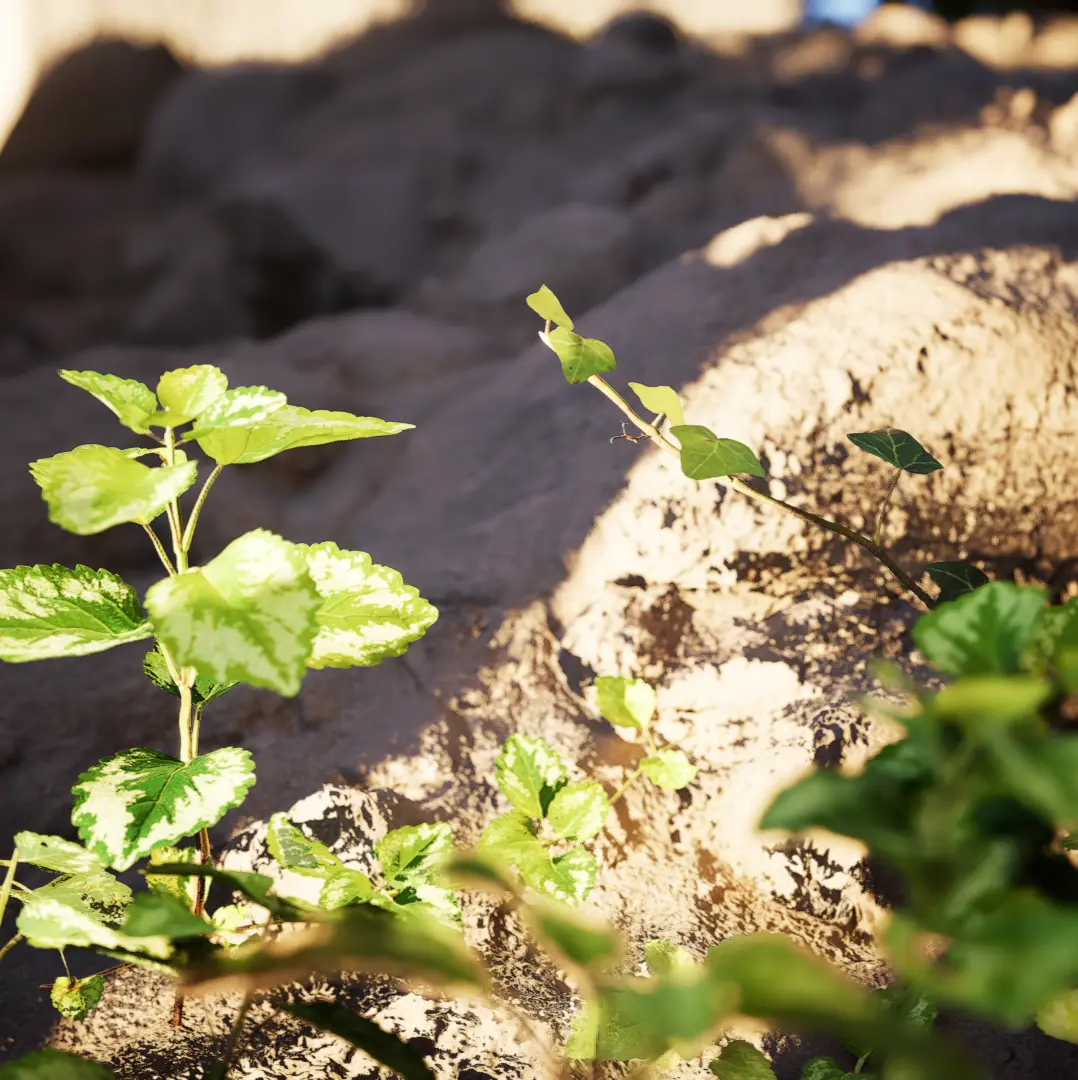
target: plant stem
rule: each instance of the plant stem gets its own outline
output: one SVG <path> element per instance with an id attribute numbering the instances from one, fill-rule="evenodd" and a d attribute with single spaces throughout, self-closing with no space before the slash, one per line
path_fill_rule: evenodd
<path id="1" fill-rule="evenodd" d="M 227 1080 L 232 1061 L 241 1042 L 242 1030 L 252 1004 L 252 992 L 248 991 L 245 995 L 232 1024 L 221 1063 L 211 1075 L 215 1080 Z"/>
<path id="2" fill-rule="evenodd" d="M 754 488 L 744 481 L 734 476 L 716 478 L 717 482 L 757 501 L 769 503 L 788 513 L 857 545 L 874 557 L 929 611 L 935 606 L 935 602 L 894 560 L 879 543 L 841 524 L 819 516 Z M 680 450 L 662 435 L 656 427 L 638 415 L 619 393 L 599 375 L 593 375 L 587 381 L 616 405 L 640 431 L 644 433 L 657 447 L 680 460 Z"/>
<path id="3" fill-rule="evenodd" d="M 643 771 L 641 767 L 638 767 L 609 800 L 609 806 L 613 806 L 625 793 L 632 784 L 641 776 Z"/>
<path id="4" fill-rule="evenodd" d="M 23 940 L 23 934 L 18 933 L 0 948 L 0 961 L 15 946 Z"/>
<path id="5" fill-rule="evenodd" d="M 17 849 L 13 852 L 11 860 L 8 862 L 6 872 L 2 884 L 0 884 L 0 923 L 2 921 L 11 892 L 13 886 L 16 868 L 18 863 L 18 853 Z"/>
<path id="6" fill-rule="evenodd" d="M 192 729 L 191 721 L 192 715 L 192 696 L 191 687 L 184 676 L 186 671 L 177 682 L 180 698 L 179 718 L 180 758 L 183 763 L 189 763 L 192 759 L 191 741 Z"/>
<path id="7" fill-rule="evenodd" d="M 207 497 L 214 483 L 223 470 L 224 466 L 219 464 L 212 470 L 200 491 L 182 536 L 181 545 L 185 553 L 189 551 L 193 538 L 198 519 Z"/>
<path id="8" fill-rule="evenodd" d="M 878 547 L 881 542 L 881 538 L 886 514 L 891 497 L 896 488 L 903 471 L 896 468 L 894 476 L 888 489 L 878 512 L 874 536 L 874 542 Z"/>
<path id="9" fill-rule="evenodd" d="M 175 553 L 177 569 L 181 571 L 186 569 L 182 546 L 182 527 L 177 499 L 172 499 L 167 506 L 167 515 L 170 527 L 173 548 Z M 175 433 L 173 428 L 165 428 L 165 465 L 172 467 L 175 463 Z"/>
<path id="10" fill-rule="evenodd" d="M 192 759 L 198 756 L 199 750 L 199 740 L 203 703 L 193 705 L 193 710 L 191 726 L 191 735 L 190 739 Z"/>
<path id="11" fill-rule="evenodd" d="M 166 570 L 170 576 L 175 576 L 176 571 L 165 549 L 152 526 L 144 523 L 143 527 L 147 534 L 150 538 L 159 557 Z"/>

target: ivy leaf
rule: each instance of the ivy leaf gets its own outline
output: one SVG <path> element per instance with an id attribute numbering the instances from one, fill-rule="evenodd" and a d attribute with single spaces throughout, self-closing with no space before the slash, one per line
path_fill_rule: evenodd
<path id="1" fill-rule="evenodd" d="M 814 1057 L 805 1063 L 801 1075 L 801 1080 L 849 1080 L 856 1080 L 856 1076 L 838 1064 L 832 1057 Z"/>
<path id="2" fill-rule="evenodd" d="M 698 966 L 691 954 L 684 948 L 668 941 L 657 939 L 646 942 L 644 953 L 647 966 L 652 976 L 667 976 L 694 971 Z"/>
<path id="3" fill-rule="evenodd" d="M 681 401 L 676 391 L 667 385 L 653 386 L 630 382 L 629 387 L 635 392 L 643 407 L 651 413 L 665 415 L 670 427 L 686 426 Z"/>
<path id="4" fill-rule="evenodd" d="M 344 863 L 323 844 L 308 838 L 302 831 L 290 822 L 285 813 L 275 813 L 269 820 L 267 839 L 268 848 L 273 858 L 285 868 L 302 875 L 325 878 L 347 868 Z"/>
<path id="5" fill-rule="evenodd" d="M 59 374 L 65 381 L 89 393 L 113 412 L 124 427 L 140 434 L 147 434 L 150 429 L 150 419 L 157 409 L 157 400 L 152 390 L 140 381 L 92 371 L 61 370 Z"/>
<path id="6" fill-rule="evenodd" d="M 1078 990 L 1068 990 L 1056 996 L 1037 1012 L 1036 1023 L 1039 1028 L 1051 1037 L 1073 1043 L 1078 1043 Z"/>
<path id="7" fill-rule="evenodd" d="M 756 455 L 744 444 L 733 439 L 719 438 L 707 427 L 699 425 L 680 425 L 670 428 L 670 433 L 678 439 L 681 445 L 680 459 L 683 473 L 690 478 L 698 481 L 738 474 L 745 474 L 761 477 L 765 476 L 763 468 Z"/>
<path id="8" fill-rule="evenodd" d="M 117 524 L 129 522 L 148 524 L 164 511 L 169 502 L 191 487 L 197 476 L 197 463 L 190 461 L 172 466 L 149 467 L 128 457 L 123 451 L 110 447 L 88 444 L 66 452 L 32 462 L 29 469 L 49 508 L 49 520 L 71 532 L 81 535 L 97 534 Z"/>
<path id="9" fill-rule="evenodd" d="M 152 636 L 152 631 L 134 589 L 115 574 L 78 565 L 73 570 L 56 564 L 17 567 L 11 570 L 0 570 L 0 660 L 13 663 L 65 656 L 90 655 L 118 645 Z"/>
<path id="10" fill-rule="evenodd" d="M 101 1000 L 105 989 L 104 978 L 100 975 L 95 975 L 78 981 L 66 976 L 57 977 L 51 989 L 50 998 L 53 1005 L 62 1016 L 79 1021 L 84 1020 Z"/>
<path id="11" fill-rule="evenodd" d="M 178 698 L 180 693 L 168 670 L 168 666 L 159 650 L 156 648 L 145 655 L 143 663 L 144 674 L 159 688 Z M 192 687 L 192 702 L 196 705 L 203 705 L 221 696 L 238 684 L 234 683 L 219 683 L 207 675 L 198 675 Z"/>
<path id="12" fill-rule="evenodd" d="M 0 1067 L 0 1080 L 115 1080 L 115 1074 L 109 1069 L 71 1054 L 51 1049 L 35 1051 Z"/>
<path id="13" fill-rule="evenodd" d="M 109 866 L 124 871 L 159 846 L 170 844 L 217 823 L 227 810 L 239 805 L 254 782 L 254 767 L 248 750 L 224 747 L 186 763 L 150 749 L 132 749 L 103 760 L 82 775 L 72 789 L 74 797 L 72 820 L 87 848 Z"/>
<path id="14" fill-rule="evenodd" d="M 429 985 L 484 990 L 487 983 L 482 969 L 470 953 L 461 934 L 419 911 L 395 915 L 366 904 L 341 910 L 332 921 L 317 924 L 239 955 L 213 955 L 204 963 L 184 971 L 184 984 L 203 993 L 218 993 L 269 987 L 301 980 L 316 972 L 362 971 L 421 981 Z"/>
<path id="15" fill-rule="evenodd" d="M 514 733 L 507 739 L 495 764 L 495 782 L 502 793 L 516 809 L 531 818 L 544 818 L 555 795 L 567 782 L 567 770 L 559 755 L 543 739 Z"/>
<path id="16" fill-rule="evenodd" d="M 888 428 L 868 432 L 848 434 L 847 438 L 861 449 L 899 469 L 912 474 L 922 475 L 943 469 L 943 465 L 929 453 L 913 436 L 902 430 L 894 428 Z"/>
<path id="17" fill-rule="evenodd" d="M 572 331 L 574 327 L 574 323 L 565 312 L 560 302 L 556 296 L 546 285 L 542 285 L 537 291 L 529 295 L 526 299 L 527 305 L 543 319 Z"/>
<path id="18" fill-rule="evenodd" d="M 401 1080 L 437 1080 L 417 1050 L 399 1037 L 384 1030 L 371 1020 L 356 1014 L 335 1002 L 285 1004 L 284 1011 L 340 1038 L 359 1049 L 378 1063 L 388 1068 Z"/>
<path id="19" fill-rule="evenodd" d="M 603 717 L 612 724 L 647 731 L 656 710 L 657 697 L 654 689 L 641 679 L 630 679 L 618 676 L 599 676 L 595 681 L 599 709 Z"/>
<path id="20" fill-rule="evenodd" d="M 223 396 L 228 386 L 227 376 L 214 365 L 196 365 L 191 367 L 169 371 L 162 375 L 157 385 L 157 397 L 164 411 L 155 413 L 151 421 L 154 426 L 177 427 L 192 420 Z"/>
<path id="21" fill-rule="evenodd" d="M 211 932 L 213 926 L 202 917 L 194 915 L 181 900 L 175 897 L 149 891 L 138 893 L 127 910 L 123 931 L 132 937 L 159 936 L 172 940 L 203 936 Z"/>
<path id="22" fill-rule="evenodd" d="M 913 629 L 914 642 L 926 658 L 943 673 L 954 676 L 993 674 L 1009 675 L 1018 672 L 1020 658 L 1032 640 L 1045 604 L 1045 594 L 1041 589 L 1020 587 L 1009 582 L 995 580 L 920 617 Z"/>
<path id="23" fill-rule="evenodd" d="M 587 381 L 591 376 L 615 370 L 616 364 L 615 357 L 610 347 L 600 340 L 585 338 L 560 325 L 548 334 L 541 334 L 542 341 L 559 357 L 565 379 L 572 385 Z"/>
<path id="24" fill-rule="evenodd" d="M 347 412 L 313 411 L 290 405 L 285 405 L 272 412 L 258 423 L 241 427 L 223 427 L 198 438 L 197 442 L 204 452 L 220 465 L 256 463 L 290 449 L 369 437 L 391 435 L 413 428 L 414 425 L 356 416 Z"/>
<path id="25" fill-rule="evenodd" d="M 335 543 L 326 542 L 314 545 L 294 545 L 306 560 L 306 566 L 321 601 L 316 616 L 318 630 L 306 666 L 316 669 L 374 665 L 387 658 L 399 656 L 436 621 L 439 611 L 419 595 L 418 590 L 406 584 L 396 570 L 373 563 L 367 553 L 340 550 Z"/>
<path id="26" fill-rule="evenodd" d="M 375 889 L 368 876 L 357 870 L 346 867 L 325 878 L 319 897 L 319 906 L 327 910 L 332 910 L 356 904 L 366 903 L 375 896 Z"/>
<path id="27" fill-rule="evenodd" d="M 934 582 L 940 589 L 937 603 L 948 603 L 988 583 L 990 579 L 978 568 L 967 562 L 957 561 L 953 562 L 939 562 L 928 565 L 926 570 Z"/>
<path id="28" fill-rule="evenodd" d="M 272 390 L 264 386 L 247 386 L 229 389 L 198 414 L 196 424 L 184 436 L 185 440 L 197 440 L 217 429 L 251 425 L 262 421 L 287 404 L 287 398 L 284 393 Z"/>
<path id="29" fill-rule="evenodd" d="M 391 889 L 430 883 L 431 874 L 453 847 L 452 827 L 444 823 L 425 823 L 417 826 L 406 826 L 390 831 L 375 849 L 386 882 Z"/>
<path id="30" fill-rule="evenodd" d="M 173 875 L 183 878 L 192 876 L 211 879 L 244 896 L 266 910 L 278 921 L 301 922 L 309 921 L 319 908 L 297 899 L 280 897 L 273 893 L 274 881 L 269 876 L 243 871 L 225 870 L 207 864 L 163 864 L 155 867 L 153 873 L 160 876 Z"/>
<path id="31" fill-rule="evenodd" d="M 603 829 L 609 808 L 609 799 L 601 785 L 594 782 L 579 782 L 566 785 L 557 792 L 550 804 L 547 816 L 557 838 L 563 840 L 589 840 Z"/>
<path id="32" fill-rule="evenodd" d="M 272 689 L 285 696 L 294 696 L 299 690 L 315 635 L 319 598 L 301 550 L 266 530 L 254 530 L 236 539 L 206 566 L 160 581 L 147 590 L 146 601 L 158 637 L 168 646 L 179 666 L 192 666 L 222 684 L 240 681 Z"/>
<path id="33" fill-rule="evenodd" d="M 15 848 L 18 861 L 69 876 L 83 874 L 99 874 L 105 872 L 105 868 L 96 856 L 81 846 L 58 836 L 23 831 L 15 835 Z"/>
<path id="34" fill-rule="evenodd" d="M 721 1080 L 775 1080 L 775 1074 L 767 1057 L 752 1044 L 744 1040 L 732 1040 L 723 1049 L 720 1055 L 710 1063 L 709 1070 Z"/>
<path id="35" fill-rule="evenodd" d="M 640 764 L 640 768 L 644 775 L 659 787 L 670 790 L 677 790 L 685 787 L 693 781 L 698 771 L 697 767 L 690 763 L 685 754 L 679 750 L 663 750 L 644 759 Z"/>

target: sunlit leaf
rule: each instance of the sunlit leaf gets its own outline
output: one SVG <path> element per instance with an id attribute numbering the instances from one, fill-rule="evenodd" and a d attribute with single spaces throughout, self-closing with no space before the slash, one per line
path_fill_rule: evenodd
<path id="1" fill-rule="evenodd" d="M 760 477 L 764 477 L 764 470 L 758 458 L 748 446 L 732 439 L 718 437 L 707 427 L 700 425 L 680 425 L 670 428 L 670 433 L 679 440 L 681 447 L 680 459 L 683 473 L 690 478 L 698 481 L 738 474 L 745 474 Z"/>
<path id="2" fill-rule="evenodd" d="M 594 782 L 569 783 L 558 790 L 548 808 L 547 817 L 558 840 L 588 840 L 599 834 L 605 823 L 609 808 L 609 799 L 601 785 Z"/>
<path id="3" fill-rule="evenodd" d="M 53 1005 L 62 1016 L 78 1021 L 84 1020 L 101 1000 L 104 992 L 104 980 L 102 976 L 96 975 L 80 980 L 64 976 L 56 978 L 51 988 L 50 999 Z"/>
<path id="4" fill-rule="evenodd" d="M 567 781 L 567 770 L 559 755 L 542 739 L 520 734 L 513 734 L 507 739 L 495 764 L 495 781 L 499 789 L 518 811 L 532 818 L 543 818 L 555 795 Z"/>
<path id="5" fill-rule="evenodd" d="M 629 387 L 635 392 L 643 407 L 651 413 L 664 415 L 670 427 L 686 426 L 680 399 L 676 391 L 667 385 L 651 386 L 630 381 Z"/>
<path id="6" fill-rule="evenodd" d="M 375 850 L 386 882 L 391 889 L 429 883 L 433 873 L 445 856 L 453 850 L 452 828 L 446 823 L 424 823 L 417 826 L 406 826 L 390 831 L 377 845 Z"/>
<path id="7" fill-rule="evenodd" d="M 287 404 L 286 395 L 263 386 L 244 386 L 228 390 L 198 414 L 197 421 L 189 431 L 184 433 L 185 440 L 197 440 L 218 429 L 234 427 L 247 427 L 260 422 Z"/>
<path id="8" fill-rule="evenodd" d="M 328 910 L 333 910 L 350 905 L 367 902 L 375 896 L 375 889 L 369 877 L 360 871 L 350 868 L 343 868 L 325 878 L 319 897 L 319 906 Z"/>
<path id="9" fill-rule="evenodd" d="M 671 790 L 677 790 L 685 787 L 692 782 L 698 771 L 697 767 L 691 763 L 681 750 L 662 750 L 657 753 L 642 760 L 639 766 L 644 775 L 659 787 Z"/>
<path id="10" fill-rule="evenodd" d="M 15 835 L 15 850 L 20 863 L 25 863 L 66 875 L 103 873 L 105 868 L 97 856 L 79 845 L 58 836 L 46 835 L 23 831 Z"/>
<path id="11" fill-rule="evenodd" d="M 571 384 L 581 383 L 593 376 L 614 370 L 617 364 L 611 348 L 600 340 L 584 338 L 567 328 L 559 326 L 549 333 L 541 335 L 543 341 L 559 357 L 565 379 Z"/>
<path id="12" fill-rule="evenodd" d="M 157 686 L 175 697 L 180 697 L 180 692 L 172 678 L 164 657 L 156 647 L 146 655 L 143 662 L 143 673 Z M 207 675 L 198 675 L 191 689 L 193 705 L 203 705 L 224 694 L 238 684 L 234 683 L 219 683 Z"/>
<path id="13" fill-rule="evenodd" d="M 546 285 L 542 285 L 537 291 L 529 295 L 526 299 L 527 305 L 542 318 L 570 331 L 574 330 L 574 323 L 565 312 L 559 300 L 555 295 Z"/>
<path id="14" fill-rule="evenodd" d="M 140 435 L 150 431 L 150 419 L 157 409 L 157 399 L 152 390 L 140 381 L 121 378 L 117 376 L 90 371 L 61 370 L 59 374 L 67 382 L 86 391 L 112 411 L 124 426 Z"/>
<path id="15" fill-rule="evenodd" d="M 1036 1018 L 1037 1026 L 1051 1037 L 1073 1043 L 1078 1043 L 1078 990 L 1071 989 L 1059 994 L 1038 1011 Z"/>
<path id="16" fill-rule="evenodd" d="M 645 959 L 649 972 L 655 976 L 666 976 L 694 971 L 698 966 L 691 953 L 682 947 L 665 940 L 655 939 L 646 943 L 644 951 Z"/>
<path id="17" fill-rule="evenodd" d="M 345 864 L 323 844 L 309 838 L 298 828 L 290 822 L 286 813 L 276 813 L 270 817 L 267 833 L 267 845 L 271 854 L 284 868 L 303 875 L 324 878 L 346 869 Z"/>
<path id="18" fill-rule="evenodd" d="M 656 710 L 657 696 L 652 686 L 640 679 L 633 679 L 617 676 L 600 676 L 595 679 L 599 711 L 606 720 L 615 725 L 647 730 Z"/>
<path id="19" fill-rule="evenodd" d="M 155 414 L 152 419 L 153 426 L 175 427 L 189 422 L 223 396 L 228 386 L 228 379 L 221 370 L 211 365 L 197 365 L 186 368 L 172 370 L 162 375 L 157 385 L 157 397 L 163 409 Z"/>

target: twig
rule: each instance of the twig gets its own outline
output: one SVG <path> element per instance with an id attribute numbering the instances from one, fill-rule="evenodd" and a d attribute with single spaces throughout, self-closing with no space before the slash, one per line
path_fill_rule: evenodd
<path id="1" fill-rule="evenodd" d="M 210 1075 L 212 1080 L 227 1080 L 228 1073 L 237 1050 L 240 1044 L 243 1027 L 252 1004 L 253 992 L 249 991 L 245 994 L 232 1025 L 221 1062 Z"/>
<path id="2" fill-rule="evenodd" d="M 878 545 L 880 545 L 886 514 L 892 495 L 896 488 L 902 473 L 901 469 L 896 468 L 894 476 L 888 489 L 878 512 L 874 536 L 874 542 Z"/>

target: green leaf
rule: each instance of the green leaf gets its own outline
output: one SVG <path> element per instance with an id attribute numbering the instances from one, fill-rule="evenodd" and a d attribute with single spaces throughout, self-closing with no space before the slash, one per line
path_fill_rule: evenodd
<path id="1" fill-rule="evenodd" d="M 643 407 L 650 412 L 665 415 L 670 427 L 686 426 L 680 397 L 670 386 L 649 386 L 629 381 L 629 387 L 635 392 Z"/>
<path id="2" fill-rule="evenodd" d="M 127 910 L 123 931 L 132 937 L 159 936 L 172 940 L 203 936 L 211 932 L 212 926 L 207 920 L 193 914 L 181 899 L 151 891 L 138 893 Z"/>
<path id="3" fill-rule="evenodd" d="M 123 913 L 132 898 L 131 889 L 106 870 L 98 869 L 89 872 L 63 876 L 50 881 L 32 892 L 33 897 L 42 900 L 56 900 L 67 905 L 81 909 L 111 925 L 118 924 L 122 919 Z M 20 894 L 25 900 L 27 894 Z"/>
<path id="4" fill-rule="evenodd" d="M 148 524 L 164 511 L 169 502 L 191 487 L 197 476 L 197 464 L 192 461 L 172 466 L 149 467 L 128 457 L 123 451 L 111 447 L 89 444 L 66 452 L 32 462 L 29 468 L 49 508 L 49 520 L 71 532 L 82 535 L 97 534 L 117 524 L 129 522 Z"/>
<path id="5" fill-rule="evenodd" d="M 198 415 L 197 422 L 184 436 L 185 440 L 197 440 L 217 429 L 234 427 L 247 427 L 263 421 L 273 413 L 287 404 L 287 395 L 263 386 L 246 386 L 231 389 L 216 399 Z"/>
<path id="6" fill-rule="evenodd" d="M 484 990 L 486 982 L 483 970 L 470 953 L 461 934 L 419 911 L 395 915 L 366 904 L 340 910 L 331 921 L 317 924 L 238 955 L 217 954 L 184 972 L 184 983 L 207 993 L 244 991 L 290 983 L 318 972 L 362 971 L 418 980 L 431 985 Z"/>
<path id="7" fill-rule="evenodd" d="M 334 1002 L 319 1002 L 306 1004 L 299 1003 L 284 1006 L 285 1011 L 296 1017 L 333 1034 L 359 1049 L 378 1063 L 387 1067 L 401 1080 L 435 1080 L 434 1074 L 417 1051 L 399 1037 L 385 1031 L 371 1020 L 356 1014 Z"/>
<path id="8" fill-rule="evenodd" d="M 914 642 L 926 658 L 943 673 L 954 676 L 996 674 L 1008 675 L 1018 672 L 1020 658 L 1032 640 L 1038 622 L 1045 607 L 1045 593 L 1038 588 L 1023 588 L 1006 581 L 993 581 L 920 617 L 913 629 Z"/>
<path id="9" fill-rule="evenodd" d="M 685 754 L 679 750 L 663 750 L 644 759 L 640 764 L 640 768 L 645 776 L 659 787 L 671 790 L 677 790 L 685 787 L 692 782 L 698 771 L 697 767 L 690 763 Z"/>
<path id="10" fill-rule="evenodd" d="M 976 741 L 979 736 L 996 732 L 999 726 L 1036 716 L 1040 707 L 1051 698 L 1056 690 L 1048 680 L 1031 676 L 984 675 L 961 678 L 943 687 L 934 700 L 934 707 L 937 714 L 967 727 L 971 737 Z"/>
<path id="11" fill-rule="evenodd" d="M 906 432 L 896 428 L 888 428 L 869 432 L 852 433 L 847 436 L 850 441 L 863 450 L 906 472 L 913 474 L 926 474 L 942 469 L 943 465 L 937 460 L 914 438 Z"/>
<path id="12" fill-rule="evenodd" d="M 594 974 L 618 962 L 621 955 L 621 945 L 617 934 L 607 925 L 567 910 L 562 904 L 551 904 L 537 901 L 524 907 L 524 914 L 533 931 L 544 947 L 563 963 Z"/>
<path id="13" fill-rule="evenodd" d="M 316 615 L 318 629 L 307 665 L 315 669 L 375 665 L 384 659 L 402 655 L 410 644 L 422 636 L 438 617 L 438 610 L 422 598 L 414 587 L 407 585 L 397 571 L 374 563 L 366 553 L 340 550 L 335 543 L 325 542 L 314 545 L 294 545 L 303 556 L 321 602 Z"/>
<path id="14" fill-rule="evenodd" d="M 217 823 L 228 810 L 239 805 L 254 782 L 254 767 L 248 750 L 224 747 L 186 763 L 151 749 L 132 749 L 103 760 L 82 775 L 72 789 L 74 797 L 72 820 L 86 846 L 107 865 L 124 871 L 159 846 L 171 844 Z"/>
<path id="15" fill-rule="evenodd" d="M 710 1063 L 709 1070 L 722 1080 L 775 1080 L 775 1074 L 767 1057 L 749 1042 L 742 1040 L 732 1040 L 723 1049 L 720 1055 Z"/>
<path id="16" fill-rule="evenodd" d="M 128 642 L 152 636 L 152 631 L 134 589 L 117 576 L 105 570 L 93 570 L 78 564 L 74 570 L 56 564 L 0 570 L 0 660 L 13 663 L 64 656 L 88 655 Z"/>
<path id="17" fill-rule="evenodd" d="M 425 823 L 417 826 L 406 826 L 391 831 L 377 845 L 375 851 L 380 863 L 385 881 L 391 889 L 430 883 L 431 876 L 453 847 L 452 827 L 444 823 Z"/>
<path id="18" fill-rule="evenodd" d="M 680 461 L 683 473 L 690 478 L 698 481 L 738 474 L 745 474 L 761 477 L 765 476 L 763 468 L 756 455 L 744 444 L 735 440 L 717 437 L 708 427 L 697 425 L 680 425 L 670 428 L 670 433 L 678 439 L 681 445 Z"/>
<path id="19" fill-rule="evenodd" d="M 362 872 L 349 868 L 344 868 L 326 878 L 319 895 L 319 906 L 327 910 L 333 910 L 343 907 L 367 902 L 375 896 L 375 889 L 369 878 Z"/>
<path id="20" fill-rule="evenodd" d="M 197 882 L 194 876 L 181 877 L 170 875 L 156 875 L 152 873 L 152 868 L 159 865 L 173 865 L 182 863 L 197 864 L 200 856 L 197 848 L 166 845 L 154 848 L 149 855 L 150 869 L 145 871 L 146 881 L 149 888 L 154 894 L 173 897 L 184 903 L 189 909 L 193 904 L 197 894 Z"/>
<path id="21" fill-rule="evenodd" d="M 152 390 L 140 381 L 121 378 L 114 375 L 88 371 L 61 370 L 59 374 L 67 382 L 86 391 L 112 411 L 124 426 L 140 435 L 150 431 L 150 419 L 157 409 L 157 400 Z"/>
<path id="22" fill-rule="evenodd" d="M 51 989 L 50 1000 L 59 1013 L 65 1017 L 79 1021 L 84 1020 L 101 1000 L 104 992 L 104 979 L 100 974 L 80 980 L 76 980 L 66 976 L 57 977 Z"/>
<path id="23" fill-rule="evenodd" d="M 1051 1037 L 1073 1043 L 1078 1043 L 1078 990 L 1068 990 L 1055 997 L 1037 1012 L 1036 1023 L 1039 1028 Z"/>
<path id="24" fill-rule="evenodd" d="M 925 568 L 933 581 L 940 589 L 937 603 L 946 603 L 957 599 L 988 583 L 990 579 L 978 568 L 967 562 L 955 561 L 953 562 L 939 562 L 930 564 Z"/>
<path id="25" fill-rule="evenodd" d="M 18 861 L 66 875 L 91 874 L 105 873 L 105 868 L 96 856 L 81 846 L 58 836 L 23 831 L 15 835 L 15 848 Z"/>
<path id="26" fill-rule="evenodd" d="M 206 864 L 162 864 L 154 868 L 154 874 L 159 876 L 174 875 L 184 878 L 190 876 L 208 878 L 244 896 L 266 910 L 278 921 L 303 922 L 308 921 L 318 912 L 318 908 L 298 899 L 281 897 L 273 893 L 274 880 L 267 876 L 250 872 L 225 870 Z"/>
<path id="27" fill-rule="evenodd" d="M 595 681 L 599 709 L 603 717 L 613 725 L 629 727 L 644 731 L 648 729 L 656 710 L 657 697 L 654 689 L 641 679 L 633 679 L 617 676 L 599 676 Z"/>
<path id="28" fill-rule="evenodd" d="M 527 305 L 543 319 L 572 331 L 574 327 L 574 323 L 565 312 L 560 302 L 553 292 L 546 285 L 542 285 L 537 291 L 529 295 L 526 299 Z"/>
<path id="29" fill-rule="evenodd" d="M 236 539 L 207 565 L 158 582 L 147 591 L 146 600 L 158 638 L 168 646 L 178 666 L 194 667 L 220 684 L 243 682 L 272 689 L 285 696 L 294 696 L 299 690 L 317 629 L 318 594 L 308 573 L 305 556 L 296 546 L 265 530 L 254 530 Z"/>
<path id="30" fill-rule="evenodd" d="M 191 367 L 169 371 L 162 375 L 157 385 L 157 397 L 164 410 L 155 414 L 151 422 L 156 426 L 175 427 L 187 423 L 208 408 L 224 394 L 228 386 L 228 379 L 221 370 L 211 365 L 196 365 Z"/>
<path id="31" fill-rule="evenodd" d="M 164 657 L 156 647 L 146 655 L 143 662 L 143 673 L 157 686 L 175 697 L 180 698 L 179 689 L 173 681 Z M 192 702 L 196 705 L 204 705 L 232 689 L 237 683 L 218 683 L 208 676 L 198 675 L 192 687 Z"/>
<path id="32" fill-rule="evenodd" d="M 346 869 L 345 864 L 323 844 L 308 838 L 302 831 L 290 822 L 285 813 L 275 813 L 269 820 L 267 835 L 268 848 L 273 858 L 285 868 L 294 872 L 308 876 L 324 878 Z"/>
<path id="33" fill-rule="evenodd" d="M 290 449 L 369 437 L 391 435 L 413 428 L 414 425 L 356 416 L 347 412 L 311 411 L 295 406 L 285 405 L 270 413 L 264 420 L 248 426 L 219 428 L 196 440 L 205 453 L 220 465 L 256 463 Z"/>
<path id="34" fill-rule="evenodd" d="M 115 1074 L 105 1067 L 70 1054 L 50 1049 L 35 1051 L 0 1067 L 0 1080 L 115 1080 Z"/>
<path id="35" fill-rule="evenodd" d="M 566 785 L 559 790 L 549 805 L 547 816 L 558 840 L 587 840 L 597 835 L 604 826 L 609 808 L 609 799 L 601 785 L 594 782 L 579 782 Z"/>
<path id="36" fill-rule="evenodd" d="M 695 971 L 698 966 L 690 952 L 682 947 L 665 940 L 655 939 L 646 943 L 644 951 L 647 967 L 653 976 L 669 976 Z"/>
<path id="37" fill-rule="evenodd" d="M 487 826 L 479 840 L 479 848 L 505 863 L 516 867 L 526 884 L 542 896 L 574 904 L 582 901 L 595 885 L 598 869 L 595 857 L 579 846 L 553 859 L 537 837 L 535 822 L 522 812 L 515 811 L 496 819 Z"/>
<path id="38" fill-rule="evenodd" d="M 443 923 L 450 926 L 461 926 L 463 920 L 456 894 L 448 888 L 422 883 L 406 887 L 395 896 L 394 903 L 399 907 L 421 911 Z"/>
<path id="39" fill-rule="evenodd" d="M 495 781 L 499 789 L 515 808 L 529 817 L 538 819 L 544 817 L 554 797 L 567 781 L 567 770 L 559 755 L 543 739 L 514 733 L 507 739 L 495 764 Z"/>
<path id="40" fill-rule="evenodd" d="M 94 907 L 100 900 L 91 892 L 95 879 L 70 879 L 63 888 L 47 886 L 26 896 L 16 922 L 17 929 L 33 947 L 52 948 L 80 947 L 119 950 L 135 953 L 140 951 L 159 958 L 168 957 L 170 950 L 168 939 L 156 937 L 133 937 L 114 927 L 115 909 Z"/>
<path id="41" fill-rule="evenodd" d="M 591 376 L 615 370 L 616 364 L 615 357 L 610 347 L 600 340 L 584 338 L 564 327 L 557 327 L 548 334 L 541 335 L 543 341 L 559 357 L 565 379 L 572 385 L 587 381 Z"/>
<path id="42" fill-rule="evenodd" d="M 849 1072 L 830 1057 L 814 1057 L 805 1063 L 801 1075 L 801 1080 L 846 1080 L 850 1078 L 854 1080 L 855 1074 Z"/>
<path id="43" fill-rule="evenodd" d="M 574 847 L 567 852 L 551 859 L 553 873 L 533 874 L 530 878 L 527 871 L 522 871 L 525 880 L 530 887 L 541 894 L 571 904 L 581 904 L 594 888 L 598 875 L 598 861 L 592 853 L 581 847 Z"/>

